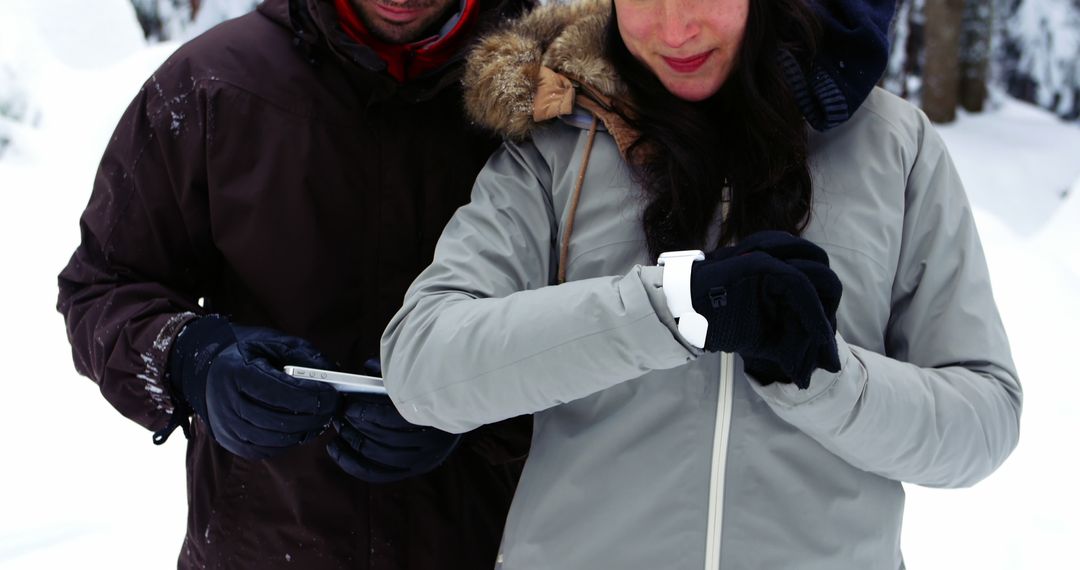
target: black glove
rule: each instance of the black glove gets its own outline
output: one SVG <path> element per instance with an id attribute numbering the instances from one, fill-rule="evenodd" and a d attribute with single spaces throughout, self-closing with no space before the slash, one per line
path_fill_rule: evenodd
<path id="1" fill-rule="evenodd" d="M 809 241 L 781 232 L 760 232 L 750 236 L 735 246 L 720 248 L 707 255 L 706 260 L 694 264 L 691 275 L 692 306 L 709 321 L 704 350 L 740 353 L 743 358 L 748 372 L 763 383 L 791 382 L 804 389 L 809 385 L 810 374 L 819 367 L 835 372 L 840 368 L 835 339 L 835 314 L 841 294 L 841 283 L 828 266 L 827 254 Z"/>
<path id="2" fill-rule="evenodd" d="M 719 248 L 706 255 L 706 260 L 719 260 L 756 251 L 765 253 L 788 264 L 804 273 L 814 286 L 833 331 L 836 331 L 836 312 L 839 306 L 843 287 L 831 268 L 827 253 L 814 243 L 783 231 L 768 230 L 757 232 L 748 236 L 732 247 Z"/>
<path id="3" fill-rule="evenodd" d="M 426 473 L 443 463 L 456 448 L 462 436 L 444 432 L 435 428 L 418 426 L 410 423 L 401 416 L 387 395 L 353 393 L 345 395 L 344 413 L 333 421 L 339 433 L 326 447 L 330 457 L 345 471 L 354 477 L 370 483 L 390 483 Z M 366 372 L 373 374 L 381 373 L 376 360 L 365 364 Z"/>
<path id="4" fill-rule="evenodd" d="M 234 454 L 249 459 L 266 459 L 314 438 L 327 429 L 341 402 L 341 395 L 327 384 L 291 377 L 281 370 L 287 364 L 330 369 L 334 365 L 306 341 L 271 329 L 232 325 L 225 317 L 212 315 L 197 319 L 186 325 L 171 349 L 169 363 L 170 381 L 176 394 L 197 414 L 204 419 L 214 440 Z"/>

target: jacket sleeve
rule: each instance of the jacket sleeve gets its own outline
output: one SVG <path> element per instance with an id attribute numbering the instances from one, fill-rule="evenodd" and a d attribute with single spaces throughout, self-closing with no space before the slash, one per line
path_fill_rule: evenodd
<path id="1" fill-rule="evenodd" d="M 1005 332 L 992 295 L 988 272 L 970 208 L 956 170 L 935 130 L 924 120 L 924 137 L 907 182 L 900 258 L 891 293 L 891 311 L 882 354 L 847 344 L 838 334 L 843 369 L 835 375 L 819 369 L 812 378 L 810 390 L 800 391 L 788 385 L 753 386 L 780 416 L 856 467 L 892 479 L 935 487 L 971 486 L 994 471 L 1009 455 L 1018 441 L 1022 396 Z"/>
<path id="2" fill-rule="evenodd" d="M 637 267 L 624 276 L 596 278 L 549 286 L 553 273 L 553 248 L 556 223 L 550 190 L 552 173 L 532 143 L 507 144 L 492 157 L 476 180 L 470 204 L 455 213 L 438 242 L 433 262 L 409 288 L 403 307 L 392 320 L 382 338 L 383 375 L 391 398 L 408 421 L 459 433 L 506 418 L 532 413 L 586 396 L 653 370 L 677 367 L 694 357 L 670 330 L 670 313 L 659 318 L 653 303 L 664 304 L 657 267 Z"/>
<path id="3" fill-rule="evenodd" d="M 205 194 L 205 134 L 206 98 L 174 64 L 167 63 L 146 84 L 124 114 L 108 144 L 96 176 L 90 201 L 80 220 L 81 242 L 59 277 L 58 310 L 64 315 L 77 371 L 97 382 L 104 397 L 122 414 L 149 429 L 157 430 L 167 425 L 174 407 L 163 375 L 170 345 L 177 332 L 200 310 L 197 301 L 199 275 L 207 274 L 210 256 L 197 252 L 210 250 Z"/>

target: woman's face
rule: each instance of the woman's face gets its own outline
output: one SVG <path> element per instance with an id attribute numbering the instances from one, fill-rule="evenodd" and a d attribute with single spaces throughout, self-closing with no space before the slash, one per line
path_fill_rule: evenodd
<path id="1" fill-rule="evenodd" d="M 674 95 L 686 101 L 701 101 L 715 94 L 727 79 L 733 69 L 746 27 L 750 0 L 614 0 L 620 34 L 629 51 L 655 74 L 666 88 Z"/>

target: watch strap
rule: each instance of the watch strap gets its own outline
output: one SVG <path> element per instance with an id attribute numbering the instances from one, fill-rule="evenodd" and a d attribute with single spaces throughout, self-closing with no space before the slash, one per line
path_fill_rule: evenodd
<path id="1" fill-rule="evenodd" d="M 669 309 L 677 321 L 679 332 L 689 344 L 698 348 L 704 347 L 709 322 L 693 308 L 690 284 L 693 263 L 704 259 L 702 250 L 686 250 L 682 251 L 665 252 L 659 257 L 658 264 L 663 267 L 662 286 Z"/>

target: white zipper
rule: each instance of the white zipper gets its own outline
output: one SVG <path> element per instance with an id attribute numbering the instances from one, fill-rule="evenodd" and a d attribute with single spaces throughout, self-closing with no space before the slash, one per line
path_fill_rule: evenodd
<path id="1" fill-rule="evenodd" d="M 717 407 L 713 446 L 706 542 L 705 570 L 718 570 L 720 562 L 720 550 L 722 535 L 726 461 L 731 421 L 731 414 L 733 395 L 734 357 L 729 353 L 721 353 L 721 373 L 717 399 Z"/>

